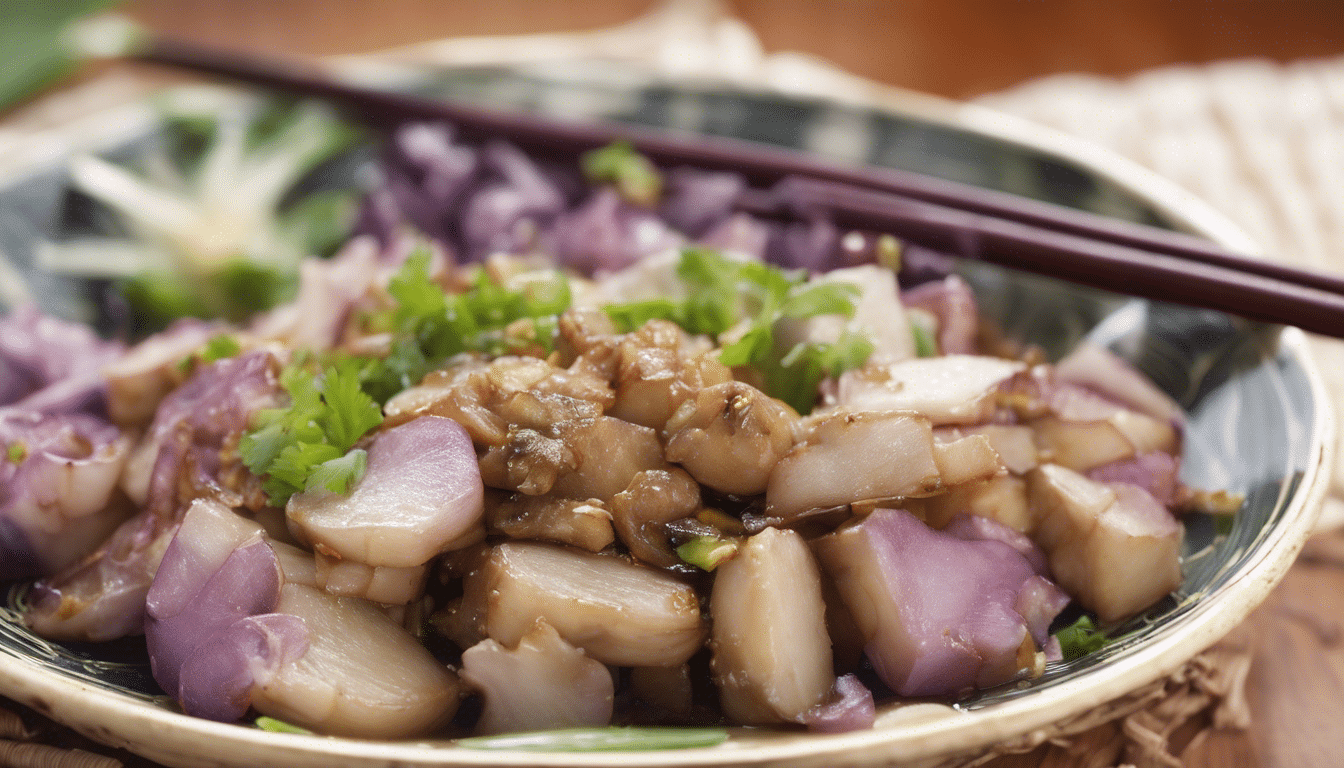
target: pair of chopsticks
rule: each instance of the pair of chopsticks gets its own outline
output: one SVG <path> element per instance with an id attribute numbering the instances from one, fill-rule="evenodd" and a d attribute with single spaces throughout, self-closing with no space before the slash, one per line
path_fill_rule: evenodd
<path id="1" fill-rule="evenodd" d="M 619 125 L 574 123 L 539 115 L 493 110 L 344 84 L 311 67 L 212 49 L 181 41 L 152 37 L 139 47 L 138 60 L 194 70 L 296 94 L 323 98 L 342 106 L 353 119 L 375 127 L 390 128 L 408 121 L 449 121 L 466 139 L 504 138 L 537 156 L 567 158 L 624 139 L 660 166 L 683 165 L 741 173 L 751 185 L 769 187 L 767 195 L 756 194 L 748 207 L 771 209 L 776 213 L 829 216 L 839 227 L 888 233 L 920 246 L 1120 293 L 1227 312 L 1253 320 L 1296 326 L 1311 332 L 1344 338 L 1344 278 L 1314 273 L 1236 255 L 1202 239 L 902 170 L 841 165 L 812 155 L 730 139 L 675 134 Z"/>

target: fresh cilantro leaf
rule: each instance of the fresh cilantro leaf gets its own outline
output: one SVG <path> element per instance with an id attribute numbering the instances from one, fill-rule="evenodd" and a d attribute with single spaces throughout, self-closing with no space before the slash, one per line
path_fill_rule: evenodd
<path id="1" fill-rule="evenodd" d="M 838 283 L 813 284 L 793 291 L 783 303 L 779 313 L 788 318 L 805 318 L 828 314 L 839 315 L 847 318 L 852 317 L 855 310 L 854 301 L 858 298 L 860 291 L 858 286 L 848 283 Z"/>
<path id="2" fill-rule="evenodd" d="M 720 352 L 720 361 L 725 365 L 732 367 L 752 365 L 766 360 L 772 351 L 774 341 L 771 329 L 767 326 L 755 326 L 749 330 L 737 340 L 723 347 Z"/>
<path id="3" fill-rule="evenodd" d="M 313 468 L 306 481 L 304 490 L 309 491 L 319 488 L 323 488 L 334 493 L 342 494 L 347 493 L 357 480 L 362 477 L 367 467 L 367 453 L 362 449 L 352 449 L 343 456 L 325 461 Z"/>
<path id="4" fill-rule="evenodd" d="M 1114 640 L 1097 628 L 1096 624 L 1090 616 L 1084 614 L 1072 624 L 1054 634 L 1060 644 L 1064 660 L 1073 660 L 1099 650 Z"/>
<path id="5" fill-rule="evenodd" d="M 467 291 L 450 295 L 429 276 L 429 253 L 423 249 L 412 255 L 389 283 L 388 292 L 396 305 L 390 311 L 367 319 L 367 326 L 389 328 L 394 336 L 389 356 L 366 364 L 359 374 L 363 389 L 378 404 L 419 381 L 426 374 L 456 354 L 473 351 L 496 355 L 510 353 L 548 353 L 553 350 L 558 315 L 570 306 L 572 295 L 568 280 L 561 272 L 533 275 L 517 289 L 498 284 L 485 269 L 477 268 Z"/>
<path id="6" fill-rule="evenodd" d="M 618 141 L 587 153 L 581 158 L 581 169 L 591 183 L 612 183 L 622 198 L 634 204 L 649 207 L 655 206 L 661 197 L 663 181 L 660 173 L 648 158 L 637 152 L 629 142 Z"/>
<path id="7" fill-rule="evenodd" d="M 679 320 L 681 316 L 681 305 L 669 299 L 649 299 L 651 300 L 604 306 L 604 310 L 613 321 L 619 332 L 626 333 L 636 330 L 650 320 L 655 319 L 669 320 L 684 326 Z"/>
<path id="8" fill-rule="evenodd" d="M 283 507 L 293 494 L 320 487 L 344 493 L 361 478 L 367 463 L 362 451 L 352 447 L 361 437 L 382 422 L 381 407 L 361 388 L 365 362 L 354 358 L 337 359 L 317 373 L 311 370 L 311 361 L 297 355 L 281 372 L 280 381 L 291 399 L 287 407 L 262 411 L 239 443 L 239 456 L 253 473 L 263 478 L 263 487 L 271 504 Z"/>
<path id="9" fill-rule="evenodd" d="M 328 367 L 320 383 L 320 389 L 326 408 L 322 422 L 322 427 L 328 442 L 343 452 L 348 451 L 360 437 L 383 422 L 381 408 L 361 387 L 360 374 L 357 361 L 351 359 L 349 364 L 340 364 Z"/>

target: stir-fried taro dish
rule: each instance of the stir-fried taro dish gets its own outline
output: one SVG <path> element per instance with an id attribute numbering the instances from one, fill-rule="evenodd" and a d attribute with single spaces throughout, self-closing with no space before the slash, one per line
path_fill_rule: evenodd
<path id="1" fill-rule="evenodd" d="M 986 327 L 965 281 L 887 235 L 839 231 L 826 220 L 762 220 L 733 210 L 742 178 L 687 168 L 660 169 L 618 144 L 568 166 L 531 158 L 507 143 L 463 144 L 444 126 L 410 125 L 393 135 L 352 237 L 331 258 L 302 261 L 294 300 L 242 320 L 183 319 L 134 343 L 114 342 L 25 306 L 0 319 L 0 579 L 28 581 L 25 622 L 44 638 L 100 642 L 143 633 L 156 682 L 190 714 L 226 722 L 267 717 L 322 734 L 395 739 L 615 725 L 759 725 L 839 731 L 871 727 L 877 700 L 954 701 L 976 690 L 1036 677 L 1119 623 L 1159 602 L 1181 583 L 1182 513 L 1236 503 L 1179 482 L 1183 415 L 1172 400 L 1109 350 L 1085 345 L 1056 363 Z"/>

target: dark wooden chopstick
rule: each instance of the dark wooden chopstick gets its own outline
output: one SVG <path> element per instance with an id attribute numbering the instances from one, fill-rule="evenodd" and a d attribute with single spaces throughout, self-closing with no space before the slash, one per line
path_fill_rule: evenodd
<path id="1" fill-rule="evenodd" d="M 569 157 L 623 138 L 661 166 L 682 165 L 741 173 L 752 185 L 769 187 L 789 180 L 772 193 L 784 207 L 806 205 L 825 207 L 841 226 L 886 231 L 919 244 L 1122 293 L 1219 310 L 1257 320 L 1294 325 L 1313 332 L 1344 337 L 1344 278 L 1309 272 L 1234 254 L 1195 236 L 1135 224 L 898 169 L 842 165 L 813 155 L 726 138 L 685 135 L 614 124 L 578 123 L 540 115 L 502 111 L 350 85 L 334 79 L 313 66 L 212 49 L 177 40 L 151 39 L 139 57 L 146 61 L 196 70 L 287 92 L 327 99 L 343 107 L 356 120 L 384 129 L 411 120 L 448 120 L 467 139 L 504 138 L 539 156 Z"/>
<path id="2" fill-rule="evenodd" d="M 907 241 L 964 258 L 978 259 L 1120 293 L 1218 310 L 1255 320 L 1292 325 L 1317 333 L 1344 337 L 1344 294 L 1210 263 L 1038 227 L 1034 225 L 826 181 L 794 177 L 778 184 L 766 200 L 758 198 L 755 205 L 768 215 L 769 207 L 822 212 L 842 228 L 892 233 Z"/>

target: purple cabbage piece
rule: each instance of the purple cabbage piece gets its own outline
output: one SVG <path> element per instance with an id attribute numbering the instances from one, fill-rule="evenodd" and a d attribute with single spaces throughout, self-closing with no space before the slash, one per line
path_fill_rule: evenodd
<path id="1" fill-rule="evenodd" d="M 869 729 L 873 726 L 876 710 L 873 694 L 854 674 L 847 674 L 836 679 L 829 700 L 807 711 L 800 720 L 812 731 L 824 733 L 838 733 Z"/>
<path id="2" fill-rule="evenodd" d="M 528 156 L 511 144 L 497 141 L 489 144 L 482 150 L 482 161 L 490 178 L 483 187 L 471 193 L 460 210 L 458 224 L 464 251 L 470 260 L 479 260 L 494 252 L 515 252 L 528 246 L 544 226 L 564 211 L 566 204 L 564 195 Z"/>
<path id="3" fill-rule="evenodd" d="M 792 269 L 802 268 L 814 272 L 827 271 L 837 266 L 841 232 L 829 219 L 818 217 L 804 222 L 795 222 L 774 227 L 767 247 L 766 260 L 779 266 Z"/>
<path id="4" fill-rule="evenodd" d="M 17 449 L 22 455 L 19 460 L 0 454 L 0 579 L 26 578 L 52 573 L 86 556 L 126 517 L 128 510 L 122 505 L 109 503 L 129 454 L 129 439 L 116 427 L 95 416 L 82 413 L 47 414 L 0 407 L 0 450 Z"/>
<path id="5" fill-rule="evenodd" d="M 1021 673 L 1020 654 L 1030 637 L 1026 619 L 1015 609 L 1024 583 L 1038 575 L 1017 550 L 1000 540 L 969 541 L 931 529 L 907 511 L 884 509 L 873 512 L 860 522 L 817 540 L 817 553 L 868 639 L 866 653 L 884 683 L 903 696 L 955 696 L 977 687 L 986 687 L 1010 680 Z"/>
<path id="6" fill-rule="evenodd" d="M 466 192 L 478 176 L 481 164 L 477 150 L 454 142 L 451 128 L 442 124 L 410 124 L 400 127 L 393 137 L 386 165 L 386 185 L 383 191 L 390 199 L 374 203 L 385 208 L 390 204 L 419 229 L 435 239 L 448 242 L 454 239 L 455 222 L 451 214 L 459 207 Z M 391 228 L 387 228 L 385 234 L 391 234 Z"/>
<path id="7" fill-rule="evenodd" d="M 613 188 L 605 187 L 599 189 L 579 208 L 560 217 L 550 230 L 551 250 L 561 264 L 586 274 L 619 270 L 629 266 L 648 255 L 680 246 L 684 240 L 651 211 L 625 202 Z"/>
<path id="8" fill-rule="evenodd" d="M 658 210 L 668 224 L 691 237 L 698 238 L 733 214 L 735 202 L 747 185 L 744 177 L 739 173 L 706 171 L 687 167 L 680 167 L 668 172 L 666 191 Z"/>
<path id="9" fill-rule="evenodd" d="M 87 326 L 44 316 L 34 305 L 23 305 L 0 320 L 0 405 L 16 405 L 27 410 L 55 413 L 88 410 L 94 412 L 102 412 L 105 385 L 98 369 L 119 357 L 125 349 L 121 344 L 102 340 Z"/>

